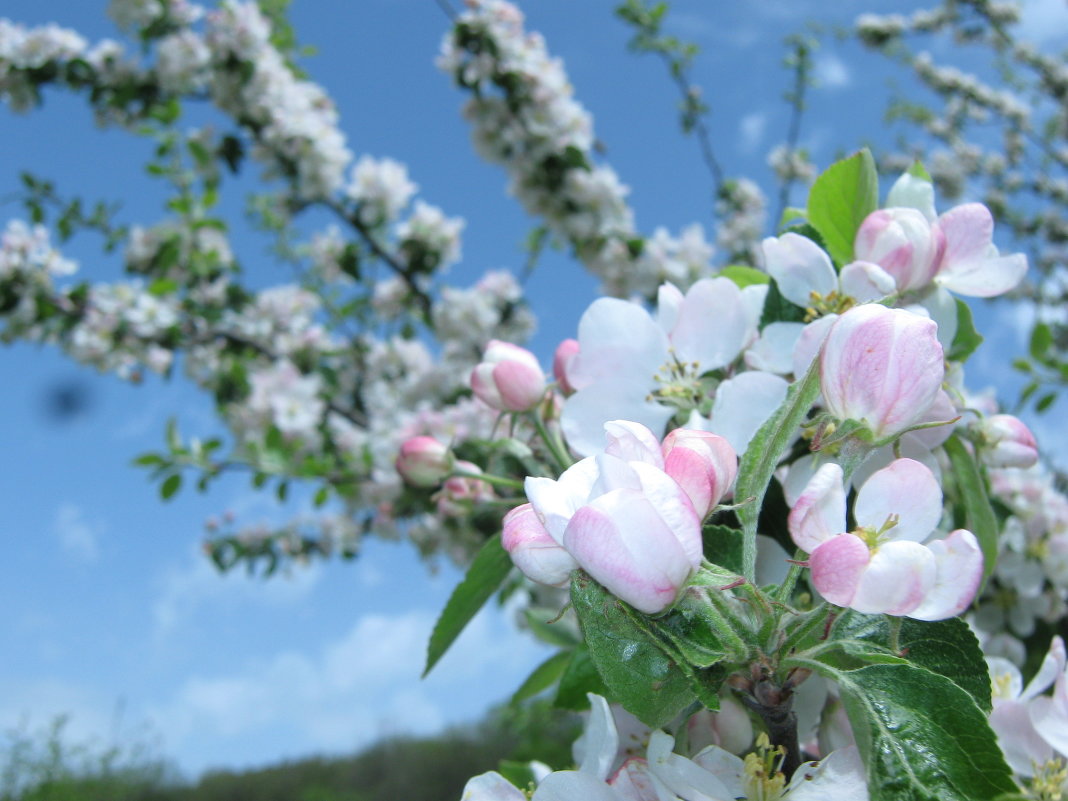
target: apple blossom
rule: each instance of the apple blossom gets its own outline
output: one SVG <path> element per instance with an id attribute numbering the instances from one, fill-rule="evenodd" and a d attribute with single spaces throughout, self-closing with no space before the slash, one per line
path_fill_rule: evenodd
<path id="1" fill-rule="evenodd" d="M 663 456 L 641 442 L 657 442 L 649 430 L 632 423 L 617 426 L 610 450 L 625 454 L 621 457 L 606 451 L 572 465 L 557 480 L 541 477 L 528 477 L 525 481 L 526 494 L 539 519 L 555 542 L 564 547 L 582 568 L 610 592 L 638 609 L 651 615 L 669 607 L 702 561 L 701 519 L 685 490 L 655 462 Z"/>
<path id="2" fill-rule="evenodd" d="M 737 473 L 738 457 L 728 441 L 722 437 L 708 432 L 685 429 L 676 429 L 668 433 L 663 442 L 664 470 L 678 482 L 688 494 L 696 510 L 701 517 L 707 516 L 731 488 Z"/>
<path id="3" fill-rule="evenodd" d="M 522 573 L 536 582 L 550 586 L 565 586 L 569 582 L 571 572 L 579 566 L 568 552 L 553 539 L 538 518 L 531 504 L 527 503 L 514 508 L 505 517 L 503 522 L 502 545 Z"/>
<path id="4" fill-rule="evenodd" d="M 1015 416 L 1006 414 L 998 414 L 983 419 L 976 425 L 981 439 L 981 456 L 986 463 L 993 467 L 1005 467 L 1028 468 L 1038 461 L 1038 447 L 1033 435 L 1026 425 Z"/>
<path id="5" fill-rule="evenodd" d="M 937 620 L 958 615 L 970 605 L 983 574 L 983 558 L 974 534 L 962 529 L 924 545 L 942 515 L 942 493 L 931 471 L 918 461 L 900 458 L 872 475 L 858 491 L 853 512 L 859 528 L 846 533 L 846 501 L 842 469 L 835 463 L 824 464 L 814 475 L 789 513 L 788 524 L 793 542 L 808 553 L 813 585 L 830 602 L 862 612 L 903 615 L 923 620 Z"/>
<path id="6" fill-rule="evenodd" d="M 934 278 L 945 242 L 940 230 L 932 227 L 922 213 L 912 208 L 895 207 L 877 210 L 868 215 L 857 230 L 854 245 L 854 255 L 857 260 L 876 264 L 894 278 L 898 290 L 903 291 L 927 286 Z"/>
<path id="7" fill-rule="evenodd" d="M 918 422 L 936 400 L 944 375 L 943 350 L 936 337 L 936 324 L 931 320 L 901 309 L 889 309 L 878 304 L 867 304 L 849 309 L 833 323 L 822 346 L 820 368 L 821 387 L 826 409 L 839 420 L 851 419 L 864 423 L 876 441 L 899 434 Z"/>
<path id="8" fill-rule="evenodd" d="M 401 445 L 395 464 L 397 471 L 408 484 L 417 487 L 434 487 L 439 485 L 447 478 L 453 467 L 453 460 L 448 447 L 432 437 L 418 436 L 407 440 Z"/>
<path id="9" fill-rule="evenodd" d="M 577 340 L 569 338 L 562 341 L 558 346 L 554 354 L 553 367 L 553 372 L 561 392 L 565 395 L 570 395 L 574 393 L 575 389 L 568 378 L 568 370 L 580 351 L 580 345 Z"/>
<path id="10" fill-rule="evenodd" d="M 539 403 L 545 394 L 546 386 L 545 377 L 535 356 L 529 351 L 513 344 L 492 339 L 486 346 L 482 361 L 471 372 L 471 387 L 477 397 L 491 407 L 500 411 L 522 412 L 530 410 Z"/>

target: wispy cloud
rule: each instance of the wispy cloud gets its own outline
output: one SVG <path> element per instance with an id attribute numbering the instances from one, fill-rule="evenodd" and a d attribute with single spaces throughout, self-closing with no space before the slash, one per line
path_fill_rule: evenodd
<path id="1" fill-rule="evenodd" d="M 763 112 L 753 112 L 742 117 L 739 121 L 738 132 L 739 141 L 738 148 L 741 153 L 753 153 L 759 148 L 763 140 L 768 121 L 767 114 Z"/>
<path id="2" fill-rule="evenodd" d="M 847 87 L 852 83 L 852 74 L 847 64 L 834 54 L 825 52 L 818 55 L 815 60 L 814 67 L 814 75 L 820 87 L 832 89 Z"/>
<path id="3" fill-rule="evenodd" d="M 86 563 L 95 562 L 99 556 L 98 536 L 103 530 L 103 525 L 93 524 L 86 520 L 80 506 L 65 502 L 58 510 L 53 525 L 53 529 L 65 553 L 76 560 Z"/>

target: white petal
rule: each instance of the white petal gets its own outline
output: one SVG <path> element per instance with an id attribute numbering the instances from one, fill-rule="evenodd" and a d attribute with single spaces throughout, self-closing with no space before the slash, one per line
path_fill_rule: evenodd
<path id="1" fill-rule="evenodd" d="M 627 420 L 640 423 L 659 435 L 673 414 L 673 409 L 647 399 L 647 393 L 652 387 L 651 379 L 648 386 L 636 393 L 633 386 L 612 381 L 604 381 L 577 392 L 565 401 L 561 419 L 561 427 L 568 444 L 578 455 L 587 456 L 602 450 L 605 444 L 604 424 L 611 420 Z"/>
<path id="2" fill-rule="evenodd" d="M 1037 732 L 1057 751 L 1063 754 L 1068 754 L 1068 673 L 1062 673 L 1057 680 L 1052 697 L 1040 696 L 1032 699 L 1030 711 L 1032 721 Z"/>
<path id="3" fill-rule="evenodd" d="M 664 463 L 659 440 L 647 427 L 642 424 L 620 419 L 606 422 L 604 428 L 608 443 L 605 452 L 627 461 L 641 461 L 663 469 Z"/>
<path id="4" fill-rule="evenodd" d="M 756 342 L 747 349 L 744 356 L 746 365 L 752 369 L 782 375 L 790 374 L 793 370 L 793 352 L 802 333 L 806 328 L 805 324 L 794 322 L 777 322 L 766 325 Z"/>
<path id="5" fill-rule="evenodd" d="M 854 515 L 859 525 L 880 531 L 891 515 L 896 515 L 899 521 L 887 534 L 894 540 L 921 542 L 929 536 L 937 525 L 942 516 L 942 492 L 936 479 L 926 466 L 914 459 L 897 459 L 887 467 L 873 474 L 859 490 L 854 507 Z"/>
<path id="6" fill-rule="evenodd" d="M 684 362 L 698 362 L 702 373 L 731 364 L 746 343 L 749 323 L 742 301 L 741 292 L 734 282 L 726 278 L 714 278 L 697 281 L 687 293 L 679 312 L 677 321 L 670 334 L 670 341 L 677 357 Z"/>
<path id="7" fill-rule="evenodd" d="M 833 752 L 815 765 L 807 763 L 800 766 L 790 783 L 785 798 L 791 801 L 828 801 L 832 799 L 844 801 L 867 801 L 869 797 L 865 769 L 856 746 L 850 746 Z"/>
<path id="8" fill-rule="evenodd" d="M 722 781 L 710 772 L 684 757 L 672 753 L 674 738 L 661 731 L 656 731 L 651 735 L 647 756 L 650 771 L 672 791 L 688 801 L 733 801 L 734 797 Z"/>
<path id="9" fill-rule="evenodd" d="M 891 294 L 896 290 L 896 280 L 881 267 L 873 262 L 855 261 L 844 266 L 839 277 L 841 292 L 861 303 L 878 300 Z"/>
<path id="10" fill-rule="evenodd" d="M 600 476 L 596 461 L 592 458 L 586 458 L 567 469 L 557 481 L 544 477 L 527 477 L 524 483 L 525 492 L 539 519 L 556 542 L 562 545 L 564 531 L 573 514 L 587 502 L 592 488 Z"/>
<path id="11" fill-rule="evenodd" d="M 617 794 L 604 782 L 589 774 L 576 771 L 557 771 L 546 777 L 534 792 L 531 801 L 619 801 Z"/>
<path id="12" fill-rule="evenodd" d="M 1010 767 L 1021 776 L 1032 777 L 1035 764 L 1043 764 L 1052 758 L 1053 750 L 1037 731 L 1032 723 L 1028 705 L 1018 701 L 995 701 L 993 709 L 989 717 L 989 722 L 997 736 L 999 745 Z"/>
<path id="13" fill-rule="evenodd" d="M 918 607 L 934 585 L 937 570 L 934 556 L 928 547 L 909 541 L 892 541 L 878 548 L 872 555 L 870 563 L 860 578 L 855 595 L 849 605 L 857 611 L 867 614 L 884 613 L 894 615 L 905 615 Z"/>
<path id="14" fill-rule="evenodd" d="M 788 522 L 789 531 L 795 544 L 810 554 L 821 544 L 844 532 L 846 525 L 846 497 L 843 485 L 843 470 L 837 463 L 826 463 L 813 475 L 789 513 Z"/>
<path id="15" fill-rule="evenodd" d="M 526 797 L 523 792 L 518 789 L 497 772 L 491 771 L 472 778 L 465 785 L 462 796 L 460 801 L 526 801 Z"/>
<path id="16" fill-rule="evenodd" d="M 574 387 L 580 390 L 607 379 L 615 386 L 632 385 L 638 389 L 630 394 L 645 394 L 653 385 L 652 377 L 668 358 L 668 339 L 644 308 L 636 304 L 613 298 L 600 298 L 592 303 L 580 320 L 578 334 L 580 350 L 569 367 L 568 378 Z"/>
<path id="17" fill-rule="evenodd" d="M 743 454 L 753 436 L 763 423 L 772 415 L 785 399 L 789 384 L 783 378 L 765 372 L 749 371 L 723 382 L 717 388 L 708 431 L 724 436 L 739 455 Z"/>
<path id="18" fill-rule="evenodd" d="M 712 745 L 705 748 L 693 757 L 693 762 L 714 775 L 726 786 L 731 799 L 745 797 L 744 783 L 745 771 L 744 763 L 742 759 L 722 747 Z"/>
<path id="19" fill-rule="evenodd" d="M 612 712 L 607 702 L 602 696 L 592 693 L 587 693 L 591 706 L 591 713 L 581 738 L 575 744 L 576 756 L 579 763 L 579 771 L 593 776 L 602 781 L 607 780 L 617 756 L 619 740 Z"/>
<path id="20" fill-rule="evenodd" d="M 1036 696 L 1050 686 L 1065 669 L 1066 665 L 1066 654 L 1065 643 L 1061 637 L 1055 636 L 1052 641 L 1050 648 L 1037 672 L 1020 695 L 1021 699 L 1026 700 Z"/>
<path id="21" fill-rule="evenodd" d="M 794 233 L 787 233 L 777 238 L 771 237 L 764 239 L 761 246 L 764 258 L 765 269 L 777 283 L 780 293 L 789 301 L 803 308 L 812 305 L 812 292 L 824 296 L 837 289 L 838 282 L 836 273 L 828 255 L 810 239 Z"/>
<path id="22" fill-rule="evenodd" d="M 780 584 L 785 580 L 790 567 L 786 560 L 791 557 L 776 540 L 766 535 L 758 534 L 756 538 L 757 542 L 757 557 L 755 569 L 757 586 L 765 586 L 771 584 Z"/>
<path id="23" fill-rule="evenodd" d="M 935 322 L 938 326 L 937 337 L 944 350 L 948 353 L 954 340 L 958 324 L 958 312 L 955 298 L 943 287 L 937 286 L 923 296 L 919 304 Z"/>
<path id="24" fill-rule="evenodd" d="M 1027 257 L 1021 253 L 954 263 L 952 267 L 939 273 L 935 280 L 947 289 L 960 294 L 975 297 L 990 298 L 1006 293 L 1014 288 L 1023 280 L 1028 268 Z"/>
<path id="25" fill-rule="evenodd" d="M 800 378 L 804 376 L 812 362 L 817 356 L 833 324 L 837 319 L 839 315 L 831 314 L 820 318 L 806 325 L 796 344 L 792 355 L 793 371 L 795 377 Z"/>
<path id="26" fill-rule="evenodd" d="M 932 182 L 906 172 L 894 184 L 887 196 L 885 207 L 904 207 L 913 208 L 921 212 L 932 223 L 936 218 L 936 213 L 934 201 L 934 188 Z"/>
<path id="27" fill-rule="evenodd" d="M 675 327 L 684 297 L 683 293 L 674 284 L 664 283 L 658 289 L 656 321 L 666 335 Z"/>
<path id="28" fill-rule="evenodd" d="M 959 615 L 970 605 L 975 596 L 982 578 L 984 562 L 981 549 L 974 535 L 965 530 L 956 530 L 944 539 L 931 542 L 927 546 L 935 556 L 936 576 L 934 584 L 918 607 L 907 615 L 922 620 L 940 620 Z"/>

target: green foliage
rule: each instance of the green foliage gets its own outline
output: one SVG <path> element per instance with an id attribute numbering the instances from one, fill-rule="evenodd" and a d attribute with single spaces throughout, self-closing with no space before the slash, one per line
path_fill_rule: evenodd
<path id="1" fill-rule="evenodd" d="M 973 317 L 970 306 L 958 297 L 956 301 L 957 313 L 957 328 L 947 356 L 949 360 L 963 363 L 984 341 L 983 335 L 979 334 L 974 325 Z"/>
<path id="2" fill-rule="evenodd" d="M 748 286 L 768 284 L 771 279 L 767 273 L 749 266 L 741 265 L 728 265 L 718 272 L 718 276 L 728 278 L 734 282 L 739 288 L 744 288 Z"/>
<path id="3" fill-rule="evenodd" d="M 487 541 L 474 559 L 464 578 L 451 595 L 434 628 L 428 647 L 427 660 L 423 675 L 426 676 L 485 603 L 501 586 L 512 567 L 511 559 L 502 547 L 499 533 Z"/>
<path id="4" fill-rule="evenodd" d="M 984 559 L 984 580 L 992 574 L 997 562 L 999 524 L 990 502 L 985 480 L 973 453 L 964 444 L 955 433 L 942 445 L 951 463 L 954 482 L 960 495 L 960 501 L 964 508 L 965 525 L 976 537 L 981 547 Z"/>
<path id="5" fill-rule="evenodd" d="M 832 258 L 841 266 L 853 261 L 854 243 L 856 233 L 865 218 L 878 208 L 878 177 L 873 157 L 869 150 L 865 149 L 833 164 L 817 178 L 810 191 L 807 207 L 807 218 L 820 234 Z"/>

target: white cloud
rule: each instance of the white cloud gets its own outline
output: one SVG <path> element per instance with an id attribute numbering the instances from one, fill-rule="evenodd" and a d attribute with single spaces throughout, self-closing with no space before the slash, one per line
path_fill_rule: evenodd
<path id="1" fill-rule="evenodd" d="M 820 88 L 841 88 L 851 85 L 852 77 L 849 67 L 836 55 L 829 53 L 822 53 L 816 57 L 814 65 L 814 75 Z"/>
<path id="2" fill-rule="evenodd" d="M 242 603 L 287 605 L 308 596 L 320 579 L 323 572 L 318 564 L 295 567 L 289 572 L 282 572 L 266 579 L 248 576 L 244 570 L 234 570 L 222 575 L 201 551 L 194 549 L 183 564 L 171 567 L 158 580 L 159 593 L 151 606 L 157 637 L 168 636 L 181 623 L 190 619 L 204 606 L 225 603 Z"/>
<path id="3" fill-rule="evenodd" d="M 506 610 L 488 609 L 479 614 L 426 681 L 419 678 L 436 614 L 428 610 L 365 615 L 338 639 L 313 652 L 286 650 L 227 675 L 190 677 L 173 696 L 152 713 L 166 741 L 166 750 L 184 765 L 200 769 L 211 764 L 259 763 L 301 753 L 348 750 L 365 745 L 382 736 L 401 733 L 424 734 L 439 730 L 448 723 L 477 718 L 488 703 L 503 699 L 544 656 L 545 648 L 514 629 Z"/>
<path id="4" fill-rule="evenodd" d="M 768 121 L 766 112 L 753 112 L 742 117 L 739 123 L 739 150 L 744 153 L 751 153 L 756 151 L 762 142 Z"/>
<path id="5" fill-rule="evenodd" d="M 95 562 L 99 556 L 98 535 L 104 530 L 101 525 L 88 523 L 81 508 L 74 504 L 64 503 L 58 510 L 53 525 L 53 529 L 65 553 L 81 562 L 90 563 Z"/>

